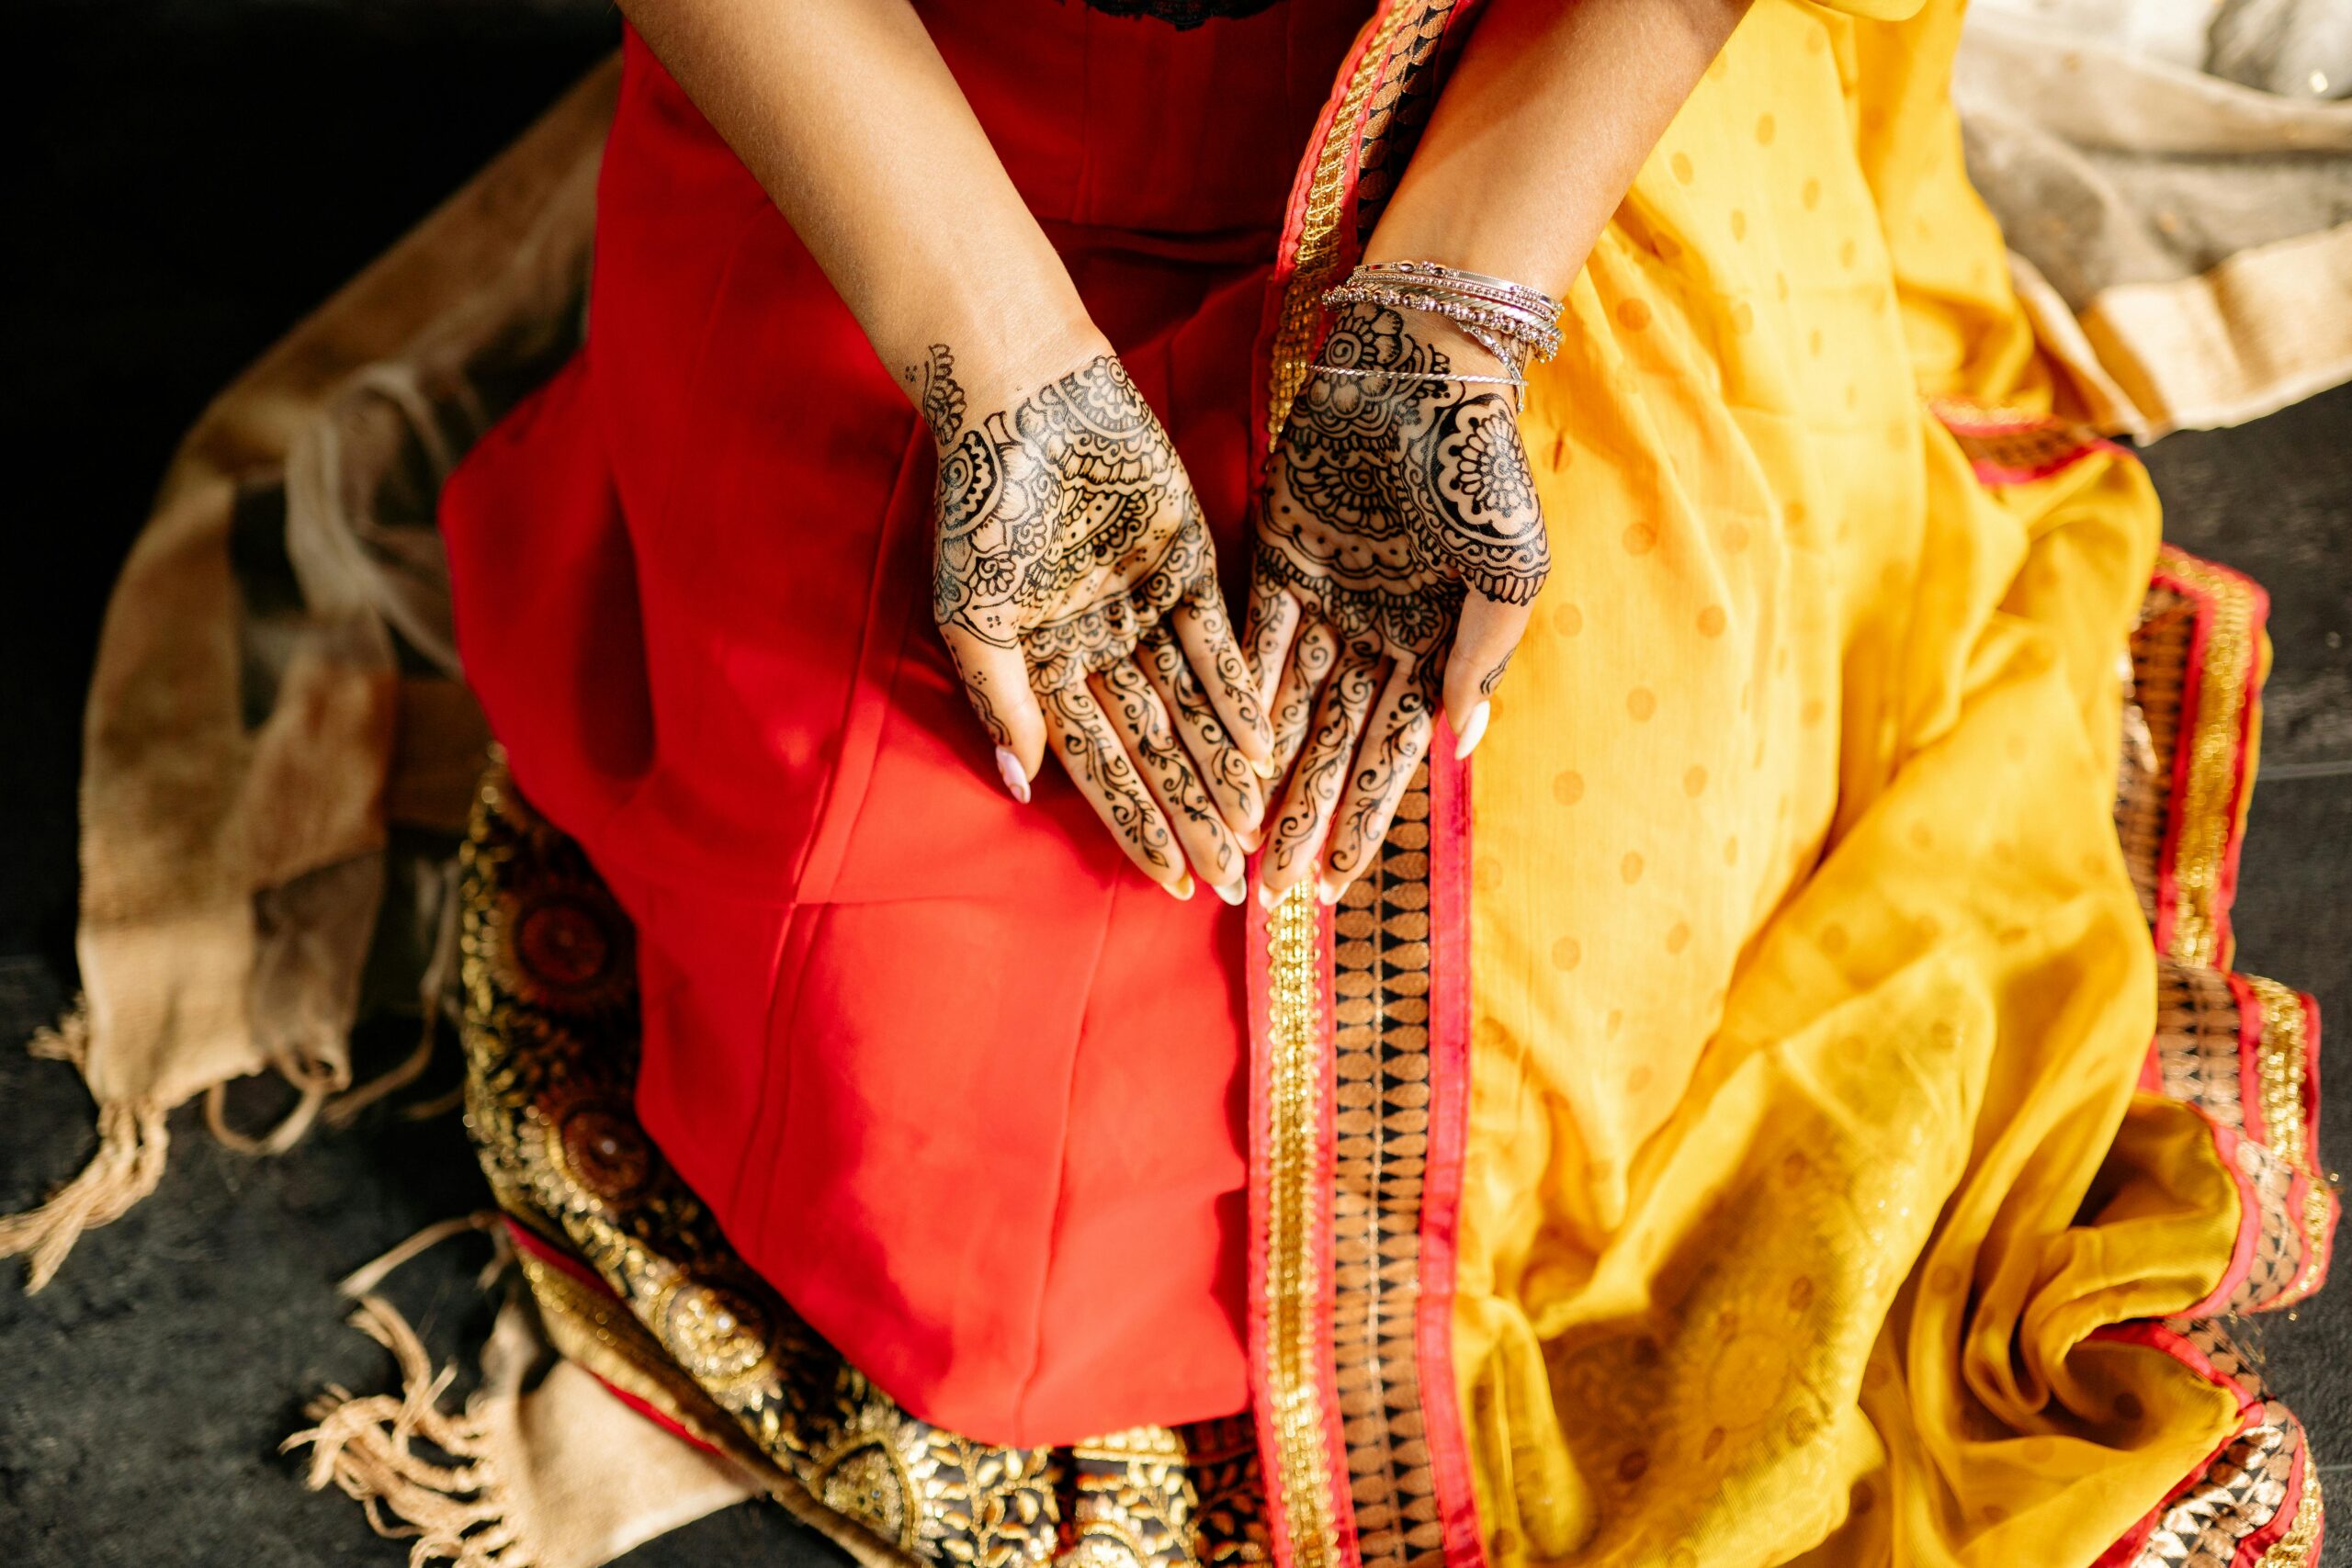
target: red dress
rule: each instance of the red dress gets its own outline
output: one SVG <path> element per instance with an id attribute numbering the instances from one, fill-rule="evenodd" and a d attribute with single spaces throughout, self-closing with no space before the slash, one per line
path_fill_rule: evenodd
<path id="1" fill-rule="evenodd" d="M 926 612 L 933 457 L 910 407 L 789 226 L 635 36 L 602 176 L 588 347 L 478 447 L 446 491 L 444 513 L 465 664 L 526 794 L 585 847 L 638 922 L 644 1023 L 640 1116 L 745 1259 L 879 1387 L 922 1418 L 989 1441 L 1026 1446 L 1230 1413 L 1249 1404 L 1240 1332 L 1244 1006 L 1240 916 L 1206 896 L 1179 905 L 1136 874 L 1076 792 L 1051 769 L 1027 808 L 1006 797 Z M 1187 462 L 1232 581 L 1248 494 L 1251 348 L 1262 323 L 1267 270 L 1296 163 L 1363 8 L 1356 0 L 1305 0 L 1188 32 L 1042 0 L 959 0 L 922 11 L 1001 158 Z"/>

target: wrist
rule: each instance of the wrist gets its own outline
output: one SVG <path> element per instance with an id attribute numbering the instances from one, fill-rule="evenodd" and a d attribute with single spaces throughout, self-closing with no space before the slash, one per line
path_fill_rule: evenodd
<path id="1" fill-rule="evenodd" d="M 925 383 L 939 371 L 943 350 L 950 365 L 965 422 L 975 423 L 992 412 L 1012 407 L 1051 382 L 1114 352 L 1110 343 L 1077 303 L 1074 292 L 1066 307 L 1055 301 L 976 312 L 946 311 L 928 324 L 927 341 L 906 351 L 898 367 L 902 386 L 921 408 Z M 956 430 L 933 428 L 942 442 L 952 438 Z"/>

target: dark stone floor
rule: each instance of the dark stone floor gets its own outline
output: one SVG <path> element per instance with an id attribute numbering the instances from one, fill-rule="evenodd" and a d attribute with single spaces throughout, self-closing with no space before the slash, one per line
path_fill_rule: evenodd
<path id="1" fill-rule="evenodd" d="M 66 1068 L 25 1058 L 15 1044 L 57 1010 L 71 967 L 74 783 L 80 704 L 104 593 L 173 442 L 211 391 L 457 184 L 613 42 L 613 13 L 579 0 L 20 0 L 10 12 L 20 73 L 0 112 L 22 168 L 11 180 L 0 416 L 15 496 L 0 563 L 13 597 L 0 626 L 0 1213 L 29 1203 L 87 1155 L 87 1103 Z M 320 1383 L 381 1388 L 390 1370 L 380 1352 L 338 1324 L 331 1280 L 424 1224 L 484 1201 L 455 1118 L 421 1124 L 385 1111 L 259 1164 L 222 1151 L 184 1111 L 163 1191 L 117 1224 L 91 1235 L 48 1292 L 26 1299 L 0 1268 L 0 1561 L 33 1568 L 287 1568 L 403 1562 L 405 1548 L 369 1537 L 348 1501 L 305 1493 L 274 1447 Z M 2175 436 L 2148 453 L 2177 541 L 2255 574 L 2273 593 L 2277 651 L 2239 910 L 2242 966 L 2314 990 L 2331 1019 L 2352 1020 L 2352 389 L 2231 433 Z M 2312 1427 L 2330 1472 L 2352 1468 L 2352 1290 L 2258 1329 L 2274 1380 Z M 737 1508 L 665 1538 L 627 1559 L 633 1567 L 843 1560 L 774 1509 Z M 392 1293 L 440 1348 L 476 1344 L 488 1321 L 465 1243 L 453 1243 L 397 1275 Z M 2352 1098 L 2337 1094 L 2326 1115 L 2326 1150 L 2352 1149 Z M 389 1063 L 407 1043 L 399 1027 L 362 1038 L 362 1065 Z M 2326 1072 L 2346 1083 L 2348 1034 L 2336 1032 Z M 2352 1566 L 2352 1529 L 2338 1530 L 2326 1562 Z M 236 1101 L 256 1122 L 271 1108 L 258 1087 Z"/>

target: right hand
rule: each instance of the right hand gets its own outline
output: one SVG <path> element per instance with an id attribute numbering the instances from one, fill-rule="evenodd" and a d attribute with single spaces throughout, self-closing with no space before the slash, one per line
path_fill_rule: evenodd
<path id="1" fill-rule="evenodd" d="M 1466 756 L 1486 731 L 1489 704 L 1550 570 L 1547 531 L 1521 435 L 1517 400 L 1492 380 L 1503 367 L 1443 319 L 1360 303 L 1340 311 L 1273 451 L 1259 517 L 1249 628 L 1253 666 L 1272 713 L 1276 761 L 1288 776 L 1260 870 L 1269 896 L 1312 880 L 1328 904 L 1367 868 L 1432 740 L 1441 707 L 1457 733 L 1456 756 Z"/>
<path id="2" fill-rule="evenodd" d="M 1179 898 L 1192 896 L 1194 872 L 1230 904 L 1246 894 L 1246 854 L 1258 844 L 1265 797 L 1259 767 L 1272 756 L 1271 730 L 1219 593 L 1212 545 L 1188 478 L 1166 433 L 1108 347 L 1047 384 L 1009 395 L 966 389 L 947 345 L 940 344 L 906 378 L 938 447 L 933 615 L 976 713 L 992 739 L 1007 790 L 1025 803 L 1049 740 L 1066 771 L 1139 870 Z"/>

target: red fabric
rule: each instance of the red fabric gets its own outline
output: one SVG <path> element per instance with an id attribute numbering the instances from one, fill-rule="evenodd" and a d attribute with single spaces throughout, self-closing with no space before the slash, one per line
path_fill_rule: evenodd
<path id="1" fill-rule="evenodd" d="M 443 506 L 465 663 L 525 793 L 583 844 L 639 923 L 645 1009 L 640 1115 L 749 1263 L 882 1388 L 920 1416 L 987 1441 L 1025 1446 L 1236 1412 L 1249 1402 L 1238 1327 L 1243 1218 L 1241 919 L 1205 894 L 1180 906 L 1135 874 L 1076 793 L 1052 773 L 1025 809 L 1006 797 L 925 613 L 932 462 L 907 402 L 784 220 L 634 36 L 602 181 L 588 348 L 478 448 L 449 486 Z M 1042 0 L 959 0 L 924 14 L 1012 174 L 1184 457 L 1232 575 L 1249 487 L 1250 353 L 1284 196 L 1361 4 L 1314 0 L 1186 33 Z"/>

